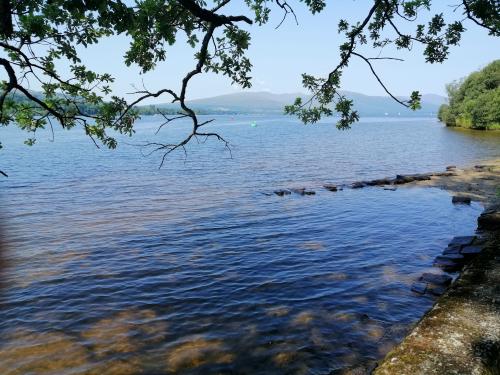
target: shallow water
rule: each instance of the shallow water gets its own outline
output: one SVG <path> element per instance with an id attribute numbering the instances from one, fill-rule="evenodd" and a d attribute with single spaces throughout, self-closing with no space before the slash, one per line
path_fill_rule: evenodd
<path id="1" fill-rule="evenodd" d="M 163 169 L 158 170 L 160 154 L 142 158 L 140 147 L 124 144 L 115 151 L 98 150 L 77 131 L 55 133 L 55 143 L 44 133 L 35 148 L 24 147 L 20 133 L 4 128 L 1 168 L 9 173 L 9 178 L 0 180 L 7 267 L 3 269 L 0 296 L 0 373 L 63 373 L 326 373 L 381 357 L 434 302 L 434 298 L 411 293 L 410 284 L 432 265 L 432 261 L 454 235 L 473 234 L 480 205 L 453 206 L 448 193 L 435 189 L 404 188 L 393 191 L 371 188 L 333 193 L 320 188 L 324 184 L 443 169 L 447 164 L 467 164 L 500 155 L 500 136 L 496 133 L 454 131 L 427 119 L 367 119 L 346 133 L 325 124 L 307 128 L 285 117 L 219 116 L 216 127 L 232 144 L 232 159 L 220 143 L 210 141 L 189 148 L 187 160 L 181 152 L 171 156 Z M 166 128 L 155 138 L 159 118 L 148 118 L 139 123 L 136 137 L 125 142 L 181 138 L 183 125 Z M 316 196 L 265 196 L 274 189 L 305 186 L 317 190 Z M 254 119 L 259 126 L 249 127 Z"/>

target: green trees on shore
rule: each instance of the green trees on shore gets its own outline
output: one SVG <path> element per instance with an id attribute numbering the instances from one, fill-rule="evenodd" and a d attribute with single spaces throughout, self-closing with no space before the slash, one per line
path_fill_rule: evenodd
<path id="1" fill-rule="evenodd" d="M 455 126 L 482 130 L 500 129 L 500 60 L 496 60 L 481 70 L 473 73 L 464 79 L 452 83 L 447 86 L 449 104 L 445 104 L 440 107 L 437 118 L 448 126 Z"/>

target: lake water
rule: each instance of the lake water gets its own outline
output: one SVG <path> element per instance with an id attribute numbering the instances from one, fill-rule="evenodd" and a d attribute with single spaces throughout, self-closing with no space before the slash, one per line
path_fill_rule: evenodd
<path id="1" fill-rule="evenodd" d="M 4 248 L 0 290 L 0 373 L 107 374 L 167 373 L 206 374 L 333 374 L 343 368 L 380 359 L 434 303 L 435 298 L 412 293 L 409 286 L 432 265 L 433 258 L 440 253 L 454 235 L 473 234 L 480 205 L 454 206 L 446 192 L 435 189 L 405 188 L 390 192 L 377 187 L 333 193 L 320 188 L 325 183 L 346 183 L 362 179 L 441 170 L 448 164 L 465 165 L 500 155 L 500 134 L 446 129 L 432 119 L 365 119 L 349 131 L 338 131 L 329 123 L 305 127 L 292 119 L 279 116 L 218 116 L 214 128 L 232 143 L 232 157 L 217 140 L 189 146 L 186 159 L 182 152 L 171 155 L 159 171 L 160 153 L 145 158 L 138 142 L 180 139 L 186 127 L 181 124 L 171 126 L 154 135 L 161 119 L 152 117 L 139 121 L 135 138 L 123 139 L 117 151 L 99 150 L 77 130 L 68 132 L 56 130 L 54 143 L 49 132 L 41 134 L 38 144 L 31 148 L 22 145 L 23 135 L 11 128 L 2 129 L 1 167 L 10 177 L 0 179 Z M 317 191 L 315 196 L 265 196 L 276 188 L 306 187 Z"/>

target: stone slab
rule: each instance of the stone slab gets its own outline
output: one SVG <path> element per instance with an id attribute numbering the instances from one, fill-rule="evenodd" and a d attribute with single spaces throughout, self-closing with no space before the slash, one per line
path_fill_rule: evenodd
<path id="1" fill-rule="evenodd" d="M 429 273 L 425 273 L 418 279 L 421 281 L 436 285 L 446 285 L 444 286 L 450 285 L 452 281 L 452 277 L 448 275 L 442 274 Z"/>
<path id="2" fill-rule="evenodd" d="M 323 186 L 325 187 L 324 188 L 330 191 L 334 192 L 338 191 L 338 187 L 335 185 L 331 184 L 327 184 Z"/>
<path id="3" fill-rule="evenodd" d="M 417 175 L 413 175 L 410 177 L 414 178 L 415 181 L 422 181 L 431 180 L 431 176 L 427 174 L 415 174 Z"/>
<path id="4" fill-rule="evenodd" d="M 353 189 L 357 189 L 365 187 L 365 183 L 361 182 L 355 182 L 351 184 L 351 188 Z"/>
<path id="5" fill-rule="evenodd" d="M 454 254 L 460 254 L 460 253 L 462 246 L 460 245 L 450 245 L 452 246 L 448 246 L 443 252 L 443 255 Z"/>
<path id="6" fill-rule="evenodd" d="M 461 261 L 456 261 L 452 259 L 449 259 L 445 257 L 437 257 L 434 262 L 433 265 L 442 269 L 448 272 L 454 272 L 460 270 L 463 266 L 463 262 Z"/>
<path id="7" fill-rule="evenodd" d="M 465 258 L 464 257 L 462 254 L 448 254 L 444 255 L 441 255 L 436 257 L 435 259 L 436 261 L 443 260 L 447 260 L 457 262 L 463 262 Z"/>
<path id="8" fill-rule="evenodd" d="M 276 190 L 278 191 L 274 191 L 274 195 L 275 194 L 282 197 L 286 195 L 290 195 L 291 193 L 291 191 L 287 190 Z"/>
<path id="9" fill-rule="evenodd" d="M 416 293 L 421 294 L 425 294 L 427 287 L 427 283 L 423 282 L 414 282 L 416 283 L 412 284 L 411 290 Z"/>
<path id="10" fill-rule="evenodd" d="M 369 186 L 373 186 L 390 185 L 394 181 L 388 178 L 383 178 L 381 179 L 377 179 L 365 182 Z"/>
<path id="11" fill-rule="evenodd" d="M 471 245 L 469 246 L 464 246 L 461 250 L 461 254 L 463 254 L 465 256 L 472 256 L 480 254 L 483 248 L 480 246 L 475 245 Z"/>
<path id="12" fill-rule="evenodd" d="M 426 291 L 426 292 L 436 296 L 439 296 L 445 293 L 447 289 L 445 286 L 431 285 L 429 285 Z"/>
<path id="13" fill-rule="evenodd" d="M 452 203 L 455 204 L 468 204 L 468 206 L 471 202 L 471 198 L 470 197 L 462 196 L 453 196 L 452 199 Z"/>
<path id="14" fill-rule="evenodd" d="M 394 179 L 394 184 L 400 185 L 398 184 L 404 184 L 412 182 L 416 179 L 415 178 L 411 176 L 405 175 L 397 175 L 395 181 Z"/>
<path id="15" fill-rule="evenodd" d="M 450 243 L 449 242 L 449 246 L 454 245 L 458 245 L 463 246 L 470 245 L 476 237 L 477 236 L 457 236 L 459 237 L 454 237 Z"/>

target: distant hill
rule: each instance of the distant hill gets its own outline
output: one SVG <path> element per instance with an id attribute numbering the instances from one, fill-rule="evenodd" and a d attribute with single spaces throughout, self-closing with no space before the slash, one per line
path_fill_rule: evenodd
<path id="1" fill-rule="evenodd" d="M 293 103 L 296 97 L 302 97 L 304 101 L 308 99 L 307 95 L 299 93 L 276 94 L 268 92 L 242 92 L 188 101 L 188 104 L 199 114 L 226 114 L 249 113 L 272 113 L 276 114 L 283 113 L 285 105 Z M 354 106 L 361 116 L 410 116 L 414 117 L 423 116 L 431 116 L 435 117 L 441 105 L 447 103 L 447 99 L 443 96 L 432 94 L 422 95 L 422 110 L 412 111 L 402 106 L 387 96 L 370 96 L 354 92 L 344 91 L 343 94 L 354 101 Z M 140 113 L 145 115 L 157 113 L 157 108 L 169 114 L 177 113 L 180 108 L 176 105 L 170 104 L 143 105 L 138 107 Z M 87 113 L 95 113 L 96 109 L 92 105 L 88 105 L 83 108 Z M 13 96 L 14 100 L 27 101 L 24 97 L 17 94 Z M 33 91 L 34 96 L 43 98 L 41 93 Z M 408 99 L 403 97 L 399 99 Z"/>
<path id="2" fill-rule="evenodd" d="M 290 104 L 299 96 L 306 100 L 309 96 L 299 93 L 277 94 L 266 92 L 241 92 L 237 93 L 217 96 L 189 101 L 189 105 L 196 110 L 205 113 L 211 112 L 222 113 L 226 112 L 231 113 L 282 113 L 285 105 Z M 388 96 L 371 96 L 358 93 L 346 91 L 342 93 L 354 101 L 354 106 L 362 116 L 382 116 L 386 115 L 393 116 L 435 116 L 441 104 L 445 103 L 448 100 L 443 96 L 432 94 L 422 95 L 422 109 L 418 111 L 413 111 L 403 107 Z M 172 105 L 167 104 L 165 105 L 158 105 L 158 107 L 171 108 Z M 407 99 L 402 96 L 401 99 Z"/>

